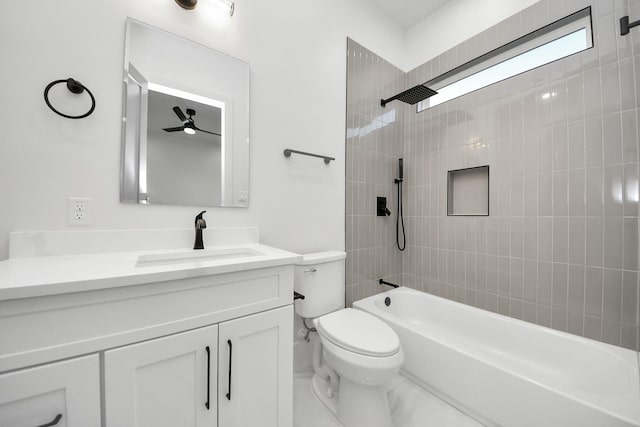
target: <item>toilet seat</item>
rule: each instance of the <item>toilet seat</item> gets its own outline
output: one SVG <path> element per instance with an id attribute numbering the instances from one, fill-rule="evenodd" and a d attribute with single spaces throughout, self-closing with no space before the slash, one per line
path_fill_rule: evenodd
<path id="1" fill-rule="evenodd" d="M 359 310 L 347 308 L 319 317 L 316 327 L 321 336 L 342 349 L 365 356 L 382 357 L 392 356 L 400 351 L 400 343 L 398 337 L 391 327 L 375 316 Z"/>

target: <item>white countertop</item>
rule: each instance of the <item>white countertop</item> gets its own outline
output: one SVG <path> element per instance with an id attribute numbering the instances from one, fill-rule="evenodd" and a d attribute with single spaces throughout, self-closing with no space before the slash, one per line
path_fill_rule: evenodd
<path id="1" fill-rule="evenodd" d="M 299 262 L 303 259 L 297 254 L 256 243 L 244 243 L 237 245 L 211 246 L 206 249 L 229 250 L 246 248 L 259 253 L 251 256 L 212 260 L 192 260 L 167 264 L 137 266 L 139 257 L 170 252 L 174 254 L 182 252 L 186 254 L 195 252 L 191 249 L 172 249 L 101 253 L 82 255 L 65 255 L 11 258 L 0 263 L 0 301 L 119 287 L 171 280 L 175 280 L 292 264 Z"/>

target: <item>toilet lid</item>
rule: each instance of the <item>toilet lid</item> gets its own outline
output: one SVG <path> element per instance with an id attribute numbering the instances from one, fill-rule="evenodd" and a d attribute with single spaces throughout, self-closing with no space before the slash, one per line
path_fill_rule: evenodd
<path id="1" fill-rule="evenodd" d="M 399 339 L 394 331 L 384 322 L 371 314 L 358 310 L 347 308 L 319 317 L 317 324 L 318 332 L 337 346 L 359 354 L 379 357 L 392 355 L 398 352 L 400 347 Z"/>

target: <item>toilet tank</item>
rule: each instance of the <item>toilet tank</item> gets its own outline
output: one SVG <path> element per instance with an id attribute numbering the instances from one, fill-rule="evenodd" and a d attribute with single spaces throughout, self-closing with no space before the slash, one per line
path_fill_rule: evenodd
<path id="1" fill-rule="evenodd" d="M 303 260 L 295 266 L 294 281 L 294 287 L 295 291 L 305 296 L 305 299 L 296 300 L 294 306 L 296 314 L 304 318 L 313 318 L 344 308 L 345 304 L 345 263 L 346 253 L 341 251 L 329 251 L 303 255 Z"/>

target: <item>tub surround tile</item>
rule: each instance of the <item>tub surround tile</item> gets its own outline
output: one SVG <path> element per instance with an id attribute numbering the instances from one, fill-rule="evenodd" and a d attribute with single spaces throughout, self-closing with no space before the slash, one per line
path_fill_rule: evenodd
<path id="1" fill-rule="evenodd" d="M 639 320 L 638 316 L 637 303 L 639 296 L 638 273 L 636 272 L 623 271 L 622 306 L 622 320 L 623 324 L 637 326 Z"/>
<path id="2" fill-rule="evenodd" d="M 603 270 L 600 268 L 588 267 L 586 271 L 585 298 L 585 314 L 600 318 L 602 317 L 602 306 L 603 284 Z"/>
<path id="3" fill-rule="evenodd" d="M 639 184 L 638 164 L 626 164 L 623 169 L 623 196 L 624 200 L 623 213 L 624 217 L 638 217 L 638 204 Z"/>
<path id="4" fill-rule="evenodd" d="M 623 224 L 624 246 L 623 251 L 624 255 L 623 266 L 624 270 L 631 270 L 635 271 L 638 270 L 638 243 L 637 239 L 638 233 L 638 218 L 631 217 L 629 218 L 623 218 Z"/>
<path id="5" fill-rule="evenodd" d="M 582 336 L 584 336 L 584 315 L 576 313 L 569 312 L 567 316 L 567 332 Z"/>
<path id="6" fill-rule="evenodd" d="M 621 121 L 621 114 L 617 112 L 603 118 L 603 133 L 605 142 L 604 151 L 604 156 L 603 160 L 605 165 L 617 165 L 625 162 L 623 156 L 622 126 Z M 633 160 L 633 158 L 626 161 Z"/>
<path id="7" fill-rule="evenodd" d="M 611 217 L 609 216 L 604 218 L 604 245 L 603 249 L 604 253 L 604 267 L 621 269 L 623 265 L 623 219 L 620 217 Z"/>
<path id="8" fill-rule="evenodd" d="M 569 257 L 567 261 L 571 264 L 585 265 L 586 237 L 586 219 L 583 217 L 571 217 L 569 220 L 569 235 L 568 240 L 569 244 L 568 253 Z"/>
<path id="9" fill-rule="evenodd" d="M 397 176 L 397 158 L 403 156 L 402 142 L 404 138 L 404 110 L 395 101 L 383 109 L 378 100 L 394 95 L 404 89 L 406 77 L 402 71 L 352 40 L 348 40 L 347 93 L 346 183 L 347 191 L 346 245 L 347 251 L 346 276 L 346 305 L 351 305 L 352 301 L 374 294 L 383 290 L 376 280 L 382 277 L 393 283 L 403 283 L 403 257 L 395 247 L 394 223 L 390 217 L 376 217 L 375 198 L 379 196 L 387 197 L 388 208 L 395 213 L 397 200 L 397 193 L 392 179 Z M 404 224 L 416 234 L 416 217 Z M 418 209 L 413 204 L 417 200 L 416 191 L 412 189 L 412 210 Z M 405 201 L 409 198 L 405 192 Z"/>
<path id="10" fill-rule="evenodd" d="M 578 265 L 569 265 L 568 278 L 568 283 L 567 304 L 569 312 L 578 314 L 580 313 L 584 313 L 585 301 L 585 267 Z"/>
<path id="11" fill-rule="evenodd" d="M 551 322 L 551 318 L 552 314 L 551 310 L 548 306 L 544 305 L 538 305 L 537 308 L 536 319 L 536 323 L 541 326 L 550 327 L 552 326 Z"/>
<path id="12" fill-rule="evenodd" d="M 584 317 L 584 336 L 591 339 L 602 341 L 602 319 L 599 317 L 593 317 L 588 315 Z"/>
<path id="13" fill-rule="evenodd" d="M 553 261 L 559 263 L 567 263 L 568 259 L 568 247 L 569 231 L 568 218 L 564 217 L 555 217 L 553 220 Z"/>
<path id="14" fill-rule="evenodd" d="M 568 328 L 568 313 L 565 309 L 554 307 L 552 310 L 552 321 L 551 328 L 561 331 L 566 332 Z"/>
<path id="15" fill-rule="evenodd" d="M 552 305 L 556 308 L 561 308 L 565 310 L 567 309 L 568 290 L 568 266 L 564 263 L 553 263 L 553 284 Z"/>
<path id="16" fill-rule="evenodd" d="M 614 345 L 620 345 L 621 341 L 621 326 L 620 322 L 603 319 L 602 324 L 602 341 Z"/>
<path id="17" fill-rule="evenodd" d="M 605 319 L 619 323 L 621 322 L 622 298 L 622 287 L 623 273 L 621 270 L 605 269 L 603 279 L 603 317 Z"/>
<path id="18" fill-rule="evenodd" d="M 583 76 L 584 86 L 584 95 L 585 117 L 587 119 L 591 119 L 597 117 L 601 117 L 603 112 L 602 105 L 602 84 L 600 70 L 597 66 L 598 62 L 597 58 L 594 58 L 593 63 L 594 68 L 584 72 Z M 593 51 L 595 55 L 597 47 L 585 52 Z M 585 64 L 583 61 L 583 67 Z"/>
<path id="19" fill-rule="evenodd" d="M 603 114 L 607 115 L 611 113 L 620 112 L 621 107 L 620 80 L 618 62 L 613 62 L 613 63 L 601 67 L 602 96 L 603 108 Z"/>
<path id="20" fill-rule="evenodd" d="M 534 323 L 632 349 L 640 349 L 639 331 L 638 226 L 639 161 L 640 31 L 620 38 L 616 25 L 622 15 L 640 15 L 639 2 L 610 1 L 590 3 L 585 0 L 543 0 L 406 74 L 349 40 L 347 120 L 347 229 L 347 248 L 357 262 L 348 262 L 347 283 L 347 302 L 383 290 L 375 282 L 377 275 L 444 297 Z M 426 81 L 489 50 L 591 4 L 596 47 L 485 88 L 420 113 L 413 107 L 395 101 L 383 110 L 376 99 Z M 447 217 L 446 171 L 490 164 L 490 216 L 481 218 Z M 398 157 L 405 157 L 404 197 L 407 250 L 402 253 L 395 248 L 395 211 L 390 218 L 374 217 L 373 197 L 386 194 L 390 206 L 396 206 L 395 178 Z M 556 97 L 542 99 L 544 93 L 556 93 Z M 368 79 L 359 81 L 366 70 Z"/>
<path id="21" fill-rule="evenodd" d="M 604 222 L 602 217 L 586 217 L 586 263 L 590 266 L 602 266 L 603 264 L 604 228 Z"/>
<path id="22" fill-rule="evenodd" d="M 574 123 L 570 123 L 568 126 L 568 143 L 569 169 L 581 169 L 585 167 L 585 126 L 584 121 L 581 120 Z"/>
<path id="23" fill-rule="evenodd" d="M 637 347 L 638 338 L 637 329 L 635 326 L 629 325 L 623 323 L 621 326 L 621 340 L 620 345 L 623 347 L 632 349 Z"/>
<path id="24" fill-rule="evenodd" d="M 585 163 L 587 167 L 602 166 L 603 162 L 603 125 L 601 116 L 588 118 L 585 121 L 585 144 L 586 154 Z"/>
<path id="25" fill-rule="evenodd" d="M 568 122 L 573 122 L 584 119 L 584 101 L 583 78 L 582 74 L 580 73 L 570 76 L 566 81 L 567 116 Z"/>
<path id="26" fill-rule="evenodd" d="M 569 171 L 568 181 L 568 214 L 572 217 L 582 217 L 586 214 L 585 195 L 585 170 L 582 168 Z"/>

